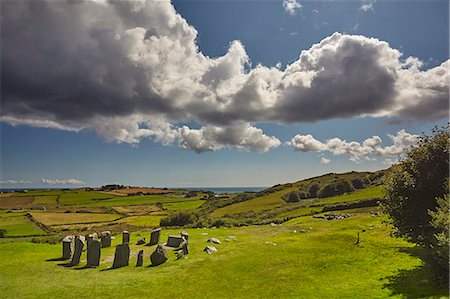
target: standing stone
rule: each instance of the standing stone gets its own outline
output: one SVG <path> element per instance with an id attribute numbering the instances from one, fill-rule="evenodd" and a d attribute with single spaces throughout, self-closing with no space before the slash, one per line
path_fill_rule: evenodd
<path id="1" fill-rule="evenodd" d="M 123 231 L 122 240 L 122 244 L 128 244 L 130 241 L 130 235 L 128 231 Z"/>
<path id="2" fill-rule="evenodd" d="M 150 241 L 147 245 L 148 246 L 150 246 L 158 244 L 160 240 L 160 236 L 161 228 L 157 228 L 159 229 L 155 229 L 151 232 Z"/>
<path id="3" fill-rule="evenodd" d="M 188 241 L 189 235 L 187 232 L 182 231 L 181 233 L 181 237 L 185 239 L 187 241 Z"/>
<path id="4" fill-rule="evenodd" d="M 139 267 L 143 265 L 143 256 L 144 250 L 140 250 L 137 256 L 136 268 L 137 267 Z"/>
<path id="5" fill-rule="evenodd" d="M 151 262 L 153 266 L 157 266 L 167 261 L 168 260 L 168 256 L 167 252 L 163 246 L 162 245 L 158 245 L 155 250 L 150 256 Z"/>
<path id="6" fill-rule="evenodd" d="M 174 236 L 170 236 L 169 234 L 168 239 L 165 245 L 165 246 L 170 247 L 179 248 L 183 240 L 182 237 Z"/>
<path id="7" fill-rule="evenodd" d="M 116 246 L 114 260 L 112 268 L 117 268 L 125 266 L 128 266 L 129 262 L 130 251 L 128 242 L 124 244 L 121 244 Z"/>
<path id="8" fill-rule="evenodd" d="M 182 243 L 181 249 L 184 255 L 190 254 L 189 253 L 188 241 L 187 243 L 186 241 Z"/>
<path id="9" fill-rule="evenodd" d="M 83 236 L 76 236 L 75 239 L 74 251 L 70 264 L 72 266 L 79 264 L 82 252 L 84 245 L 84 238 L 81 237 Z"/>
<path id="10" fill-rule="evenodd" d="M 102 248 L 106 248 L 111 246 L 111 232 L 109 231 L 103 231 L 101 234 L 101 242 Z"/>
<path id="11" fill-rule="evenodd" d="M 72 254 L 71 245 L 72 245 L 72 241 L 70 240 L 63 240 L 62 243 L 62 249 L 63 251 L 62 256 L 62 260 L 67 260 L 71 258 Z"/>
<path id="12" fill-rule="evenodd" d="M 100 262 L 101 248 L 101 242 L 98 240 L 91 240 L 91 241 L 87 243 L 87 266 L 90 267 L 94 267 L 99 266 Z"/>

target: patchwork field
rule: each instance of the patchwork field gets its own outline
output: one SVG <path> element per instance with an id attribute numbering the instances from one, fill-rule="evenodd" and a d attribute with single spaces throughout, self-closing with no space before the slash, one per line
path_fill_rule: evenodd
<path id="1" fill-rule="evenodd" d="M 7 208 L 22 207 L 20 208 L 30 207 L 33 202 L 34 198 L 33 196 L 10 196 L 8 197 L 2 197 L 0 200 L 0 208 Z"/>

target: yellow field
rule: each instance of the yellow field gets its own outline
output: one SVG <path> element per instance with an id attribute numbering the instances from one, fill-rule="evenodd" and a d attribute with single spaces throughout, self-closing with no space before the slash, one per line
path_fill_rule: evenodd
<path id="1" fill-rule="evenodd" d="M 160 222 L 160 219 L 164 217 L 165 216 L 160 215 L 156 216 L 157 215 L 152 215 L 148 216 L 133 216 L 122 219 L 119 222 L 131 224 L 137 226 L 151 227 L 155 227 L 159 226 Z"/>
<path id="2" fill-rule="evenodd" d="M 46 212 L 42 213 L 37 212 L 35 213 L 31 213 L 34 219 L 46 225 L 60 225 L 65 224 L 88 223 L 107 222 L 116 220 L 122 217 L 121 215 L 113 214 L 88 213 L 50 213 Z"/>

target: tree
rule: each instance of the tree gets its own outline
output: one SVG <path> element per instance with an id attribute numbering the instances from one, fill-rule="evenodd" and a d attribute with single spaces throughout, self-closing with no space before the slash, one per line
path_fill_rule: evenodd
<path id="1" fill-rule="evenodd" d="M 288 200 L 287 201 L 291 203 L 298 202 L 300 201 L 299 197 L 298 193 L 297 193 L 293 191 L 294 192 L 290 192 L 288 196 Z"/>
<path id="2" fill-rule="evenodd" d="M 429 245 L 433 241 L 433 237 L 437 232 L 430 222 L 432 218 L 429 211 L 435 212 L 437 209 L 437 198 L 442 198 L 448 191 L 447 184 L 449 177 L 449 132 L 448 127 L 440 129 L 434 127 L 432 136 L 425 135 L 420 137 L 417 144 L 408 151 L 402 161 L 396 166 L 385 184 L 385 188 L 387 196 L 387 200 L 384 205 L 384 209 L 390 217 L 397 231 L 397 235 L 403 236 L 416 243 L 424 245 Z"/>
<path id="3" fill-rule="evenodd" d="M 450 238 L 449 233 L 450 219 L 450 215 L 449 211 L 450 207 L 449 196 L 447 193 L 443 198 L 437 198 L 437 208 L 436 212 L 430 211 L 430 216 L 432 217 L 431 224 L 436 231 L 434 238 L 430 247 L 432 250 L 432 256 L 436 263 L 437 273 L 443 281 L 448 281 L 449 270 L 450 266 L 449 261 L 449 252 Z"/>
<path id="4" fill-rule="evenodd" d="M 313 198 L 317 197 L 317 193 L 319 190 L 320 189 L 319 184 L 315 183 L 312 183 L 309 187 L 308 192 L 308 196 L 309 198 Z"/>

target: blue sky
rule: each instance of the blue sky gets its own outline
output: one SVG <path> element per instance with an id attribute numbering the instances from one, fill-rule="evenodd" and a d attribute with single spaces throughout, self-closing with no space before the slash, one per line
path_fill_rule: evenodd
<path id="1" fill-rule="evenodd" d="M 21 55 L 28 54 L 12 50 L 28 42 L 25 35 L 20 35 L 4 49 L 6 54 L 2 56 L 2 77 L 6 78 L 2 88 L 1 157 L 1 188 L 10 188 L 95 186 L 111 183 L 158 187 L 267 186 L 301 179 L 330 172 L 342 172 L 354 170 L 376 170 L 388 167 L 398 156 L 401 148 L 412 144 L 416 134 L 429 133 L 434 125 L 444 125 L 448 119 L 448 110 L 441 113 L 442 97 L 448 98 L 448 74 L 447 91 L 431 102 L 423 102 L 421 97 L 410 99 L 419 103 L 412 108 L 397 90 L 394 101 L 403 104 L 396 112 L 377 106 L 376 110 L 362 110 L 348 115 L 344 113 L 308 118 L 309 112 L 293 112 L 292 118 L 283 119 L 283 111 L 273 117 L 271 111 L 278 110 L 275 106 L 262 112 L 248 109 L 246 96 L 233 105 L 241 105 L 253 116 L 240 116 L 239 111 L 222 111 L 223 121 L 211 117 L 215 111 L 190 111 L 187 117 L 174 110 L 188 93 L 169 91 L 163 98 L 176 94 L 173 105 L 154 112 L 157 101 L 132 109 L 129 115 L 139 113 L 137 133 L 128 127 L 129 121 L 114 121 L 121 117 L 128 117 L 124 111 L 110 118 L 116 105 L 109 105 L 116 96 L 113 85 L 105 91 L 88 80 L 96 81 L 96 72 L 107 72 L 118 58 L 103 48 L 101 56 L 83 52 L 75 56 L 73 65 L 66 63 L 71 43 L 76 46 L 78 41 L 67 39 L 65 47 L 52 46 L 53 36 L 64 35 L 62 29 L 51 37 L 44 36 L 43 25 L 35 30 L 50 41 L 35 48 L 35 53 L 43 54 L 28 63 Z M 298 1 L 299 7 L 290 12 L 283 7 L 282 1 L 173 1 L 174 8 L 197 33 L 195 43 L 206 65 L 219 64 L 219 57 L 242 58 L 245 52 L 248 58 L 237 78 L 245 78 L 259 64 L 267 69 L 277 64 L 280 72 L 298 60 L 300 54 L 339 31 L 342 35 L 334 38 L 343 42 L 365 42 L 372 37 L 388 43 L 388 47 L 373 41 L 373 49 L 395 49 L 403 53 L 401 61 L 411 56 L 421 60 L 422 81 L 432 85 L 442 78 L 442 72 L 431 72 L 448 59 L 449 3 L 445 1 Z M 177 39 L 179 31 L 168 31 L 164 26 L 144 20 L 139 26 L 148 25 L 147 34 Z M 170 132 L 178 136 L 166 141 L 160 141 L 170 134 L 146 133 L 140 129 L 156 131 L 153 120 L 162 118 L 170 125 Z M 55 70 L 51 67 L 58 58 L 68 79 L 50 75 L 48 80 L 26 77 L 41 72 L 48 74 Z M 18 25 L 3 17 L 2 45 Z M 133 61 L 133 77 L 136 65 L 144 72 L 154 74 L 160 70 L 148 67 L 148 58 Z M 153 94 L 183 80 L 173 75 L 170 80 L 146 94 Z M 85 68 L 77 71 L 77 65 L 95 65 L 100 58 L 103 64 L 87 74 Z M 373 136 L 379 136 L 382 145 L 363 146 L 363 142 Z M 30 24 L 34 18 L 19 14 L 19 24 Z M 437 86 L 421 87 L 413 86 L 418 93 L 436 90 Z M 400 90 L 412 88 L 403 79 L 394 84 Z M 67 14 L 90 16 L 81 9 L 76 11 L 66 8 Z M 239 130 L 254 132 L 255 139 L 237 134 Z M 118 105 L 131 106 L 134 98 L 126 102 L 118 95 Z M 114 66 L 117 72 L 107 76 L 113 82 L 121 71 L 120 66 Z M 287 103 L 288 110 L 301 110 L 307 107 Z M 229 43 L 238 39 L 243 49 L 238 45 L 233 53 Z M 192 109 L 197 93 L 182 110 Z M 133 43 L 123 39 L 124 48 L 133 49 Z M 80 87 L 74 94 L 64 93 L 75 85 Z M 154 54 L 157 50 L 141 50 L 140 55 Z M 324 107 L 333 104 L 324 99 L 317 107 Z M 170 8 L 162 7 L 161 15 L 172 13 Z M 148 123 L 141 110 L 151 111 Z M 71 32 L 83 22 L 63 29 Z M 338 147 L 328 141 L 339 137 Z M 101 90 L 91 98 L 81 99 L 86 94 L 92 94 Z M 363 35 L 364 40 L 354 39 L 352 35 Z M 98 35 L 99 44 L 108 37 Z M 30 93 L 14 90 L 16 85 Z M 224 137 L 216 132 L 233 132 Z M 414 68 L 404 66 L 408 72 L 414 73 Z M 39 83 L 48 94 L 40 93 Z M 359 147 L 351 146 L 350 141 L 358 142 Z M 51 105 L 43 101 L 52 97 Z M 347 54 L 347 59 L 360 59 Z M 190 127 L 183 132 L 182 125 Z M 226 69 L 234 70 L 230 63 Z M 20 107 L 33 107 L 25 111 Z M 100 112 L 95 110 L 97 106 L 102 107 Z M 310 103 L 321 101 L 320 97 Z M 196 71 L 194 61 L 192 73 Z"/>

